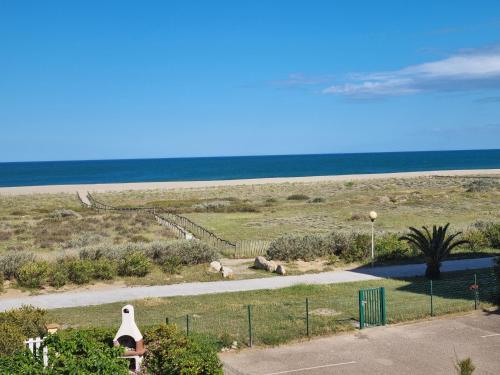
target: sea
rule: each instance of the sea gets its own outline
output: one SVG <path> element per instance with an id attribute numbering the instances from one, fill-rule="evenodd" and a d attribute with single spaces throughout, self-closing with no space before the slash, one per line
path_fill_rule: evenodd
<path id="1" fill-rule="evenodd" d="M 18 162 L 0 163 L 0 187 L 48 185 L 142 182 L 223 180 L 259 178 L 362 174 L 420 171 L 483 169 L 500 168 L 500 149 L 488 150 L 436 151 L 406 152 L 361 153 L 294 155 L 251 156 L 172 158 L 101 160 Z"/>

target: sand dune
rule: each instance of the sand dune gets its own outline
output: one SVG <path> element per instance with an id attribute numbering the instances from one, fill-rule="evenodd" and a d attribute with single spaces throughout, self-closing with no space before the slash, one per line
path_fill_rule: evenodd
<path id="1" fill-rule="evenodd" d="M 223 186 L 285 183 L 308 182 L 335 181 L 347 181 L 394 178 L 410 178 L 426 176 L 489 176 L 500 177 L 500 169 L 481 169 L 477 170 L 458 170 L 438 171 L 408 172 L 369 174 L 321 176 L 264 178 L 228 180 L 198 181 L 179 181 L 157 182 L 121 183 L 95 184 L 55 185 L 36 186 L 6 187 L 0 188 L 0 195 L 42 194 L 65 193 L 75 193 L 79 191 L 101 192 L 110 191 L 145 190 L 191 188 L 197 188 Z"/>

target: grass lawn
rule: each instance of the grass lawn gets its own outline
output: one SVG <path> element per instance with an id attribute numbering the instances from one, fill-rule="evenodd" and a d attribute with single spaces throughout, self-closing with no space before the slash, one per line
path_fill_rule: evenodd
<path id="1" fill-rule="evenodd" d="M 252 304 L 254 343 L 272 345 L 304 337 L 306 332 L 305 317 L 305 299 L 309 297 L 311 331 L 312 335 L 325 335 L 354 329 L 358 315 L 358 292 L 359 288 L 378 287 L 385 287 L 387 299 L 387 319 L 391 323 L 429 317 L 431 311 L 429 290 L 430 284 L 426 278 L 412 278 L 410 279 L 390 279 L 327 285 L 302 285 L 276 290 L 265 290 L 183 297 L 161 298 L 153 298 L 133 301 L 137 323 L 140 327 L 163 322 L 167 319 L 186 329 L 186 315 L 189 315 L 190 332 L 205 333 L 223 339 L 234 339 L 241 343 L 246 343 L 248 339 L 248 323 L 247 306 Z M 472 310 L 474 306 L 474 294 L 469 288 L 474 279 L 474 272 L 467 272 L 444 273 L 442 280 L 434 282 L 433 310 L 435 315 Z M 49 320 L 68 326 L 112 326 L 118 328 L 121 318 L 120 309 L 126 302 L 85 307 L 48 310 Z M 491 306 L 497 293 L 496 282 L 490 269 L 476 271 L 480 288 L 479 296 L 482 308 Z"/>

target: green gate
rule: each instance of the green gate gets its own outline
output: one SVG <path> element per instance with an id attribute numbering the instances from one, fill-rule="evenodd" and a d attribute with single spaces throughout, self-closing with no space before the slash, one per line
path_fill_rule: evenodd
<path id="1" fill-rule="evenodd" d="M 379 288 L 368 288 L 359 290 L 359 325 L 360 329 L 371 326 L 386 325 L 386 315 L 385 292 L 385 288 L 381 287 Z"/>

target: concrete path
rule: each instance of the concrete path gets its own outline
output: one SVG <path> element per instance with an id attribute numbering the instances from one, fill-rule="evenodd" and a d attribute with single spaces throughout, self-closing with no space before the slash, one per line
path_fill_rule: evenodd
<path id="1" fill-rule="evenodd" d="M 238 353 L 224 353 L 220 355 L 225 366 L 224 373 L 228 375 L 277 375 L 281 374 L 300 375 L 340 374 L 345 375 L 374 375 L 378 374 L 391 375 L 409 374 L 414 375 L 457 375 L 454 365 L 458 359 L 462 360 L 470 357 L 476 368 L 475 375 L 487 374 L 491 375 L 500 373 L 500 315 L 496 313 L 486 313 L 480 312 L 457 318 L 436 319 L 419 323 L 372 328 L 357 332 L 272 348 L 244 350 Z"/>
<path id="2" fill-rule="evenodd" d="M 378 279 L 388 277 L 405 277 L 423 275 L 425 271 L 425 264 L 388 266 L 371 268 L 361 268 L 349 271 L 337 271 L 295 276 L 272 277 L 255 279 L 208 282 L 199 282 L 157 286 L 125 287 L 73 292 L 65 292 L 42 295 L 8 299 L 0 299 L 0 311 L 19 307 L 26 304 L 48 309 L 94 305 L 154 297 L 161 297 L 182 296 L 267 289 L 276 289 L 301 284 L 329 284 Z M 448 261 L 443 262 L 442 271 L 453 271 L 469 269 L 475 269 L 491 267 L 493 258 L 484 258 Z"/>

